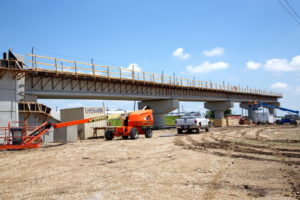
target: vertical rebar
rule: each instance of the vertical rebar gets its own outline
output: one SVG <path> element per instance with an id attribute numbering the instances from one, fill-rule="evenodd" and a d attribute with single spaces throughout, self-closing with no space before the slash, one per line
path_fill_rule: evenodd
<path id="1" fill-rule="evenodd" d="M 75 71 L 75 75 L 77 76 L 78 75 L 77 72 L 77 65 L 76 61 L 74 61 Z"/>
<path id="2" fill-rule="evenodd" d="M 57 59 L 55 57 L 55 63 L 56 73 L 58 76 L 58 68 L 57 63 Z"/>
<path id="3" fill-rule="evenodd" d="M 93 57 L 91 60 L 93 73 L 93 74 L 95 78 L 96 73 L 95 75 L 95 66 L 93 61 Z"/>

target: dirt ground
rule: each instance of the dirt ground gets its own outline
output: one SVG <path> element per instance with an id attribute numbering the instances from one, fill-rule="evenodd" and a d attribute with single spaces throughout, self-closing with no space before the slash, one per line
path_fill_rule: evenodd
<path id="1" fill-rule="evenodd" d="M 265 126 L 214 128 L 208 133 L 204 132 L 199 134 L 177 135 L 175 129 L 154 131 L 154 138 L 146 139 L 142 134 L 138 140 L 129 140 L 115 139 L 109 142 L 102 139 L 93 139 L 62 145 L 55 144 L 38 149 L 15 151 L 0 151 L 0 199 L 84 199 L 88 200 L 103 199 L 216 199 L 300 199 L 300 126 Z"/>

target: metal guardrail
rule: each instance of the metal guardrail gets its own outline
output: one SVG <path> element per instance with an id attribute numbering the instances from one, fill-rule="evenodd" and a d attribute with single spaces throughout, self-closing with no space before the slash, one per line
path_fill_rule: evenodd
<path id="1" fill-rule="evenodd" d="M 260 95 L 272 96 L 277 97 L 282 97 L 282 94 L 264 90 L 254 88 L 235 86 L 229 84 L 221 83 L 215 83 L 208 81 L 199 81 L 199 80 L 183 78 L 161 74 L 158 74 L 138 71 L 134 69 L 127 69 L 119 67 L 114 67 L 95 64 L 93 62 L 89 63 L 56 58 L 43 56 L 34 54 L 27 54 L 31 58 L 25 61 L 27 64 L 26 68 L 31 69 L 36 71 L 43 70 L 50 71 L 58 73 L 67 73 L 75 75 L 88 75 L 96 77 L 102 77 L 116 79 L 126 80 L 130 80 L 135 81 L 135 80 L 160 84 L 164 85 L 179 86 L 177 87 L 184 86 L 216 90 L 236 92 Z"/>

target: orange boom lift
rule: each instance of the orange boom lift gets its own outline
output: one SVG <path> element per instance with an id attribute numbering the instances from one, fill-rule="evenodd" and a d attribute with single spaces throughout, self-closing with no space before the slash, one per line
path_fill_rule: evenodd
<path id="1" fill-rule="evenodd" d="M 119 127 L 115 127 L 106 129 L 105 132 L 105 139 L 107 140 L 111 140 L 116 136 L 120 136 L 124 139 L 137 139 L 139 136 L 139 134 L 144 134 L 146 138 L 151 138 L 152 136 L 152 127 L 154 123 L 153 116 L 153 111 L 147 107 L 146 107 L 142 110 L 136 111 L 128 113 L 127 114 L 126 112 L 124 116 L 122 116 L 122 120 L 123 126 Z"/>
<path id="2" fill-rule="evenodd" d="M 0 150 L 17 149 L 21 149 L 40 148 L 42 141 L 40 137 L 49 131 L 51 127 L 55 128 L 59 128 L 81 124 L 94 122 L 110 118 L 107 116 L 99 116 L 101 117 L 96 117 L 66 122 L 60 123 L 55 123 L 45 122 L 39 126 L 36 127 L 28 126 L 26 122 L 10 122 L 7 127 L 0 127 Z M 111 127 L 105 130 L 105 138 L 108 140 L 112 140 L 114 136 L 121 136 L 128 139 L 129 135 L 131 139 L 137 139 L 139 134 L 144 134 L 148 138 L 152 137 L 152 129 L 153 121 L 152 110 L 142 110 L 140 111 L 136 111 L 126 114 L 122 124 L 125 126 L 119 127 Z"/>

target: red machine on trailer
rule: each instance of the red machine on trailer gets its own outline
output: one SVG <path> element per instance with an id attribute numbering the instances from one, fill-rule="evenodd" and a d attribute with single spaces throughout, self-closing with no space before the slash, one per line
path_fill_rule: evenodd
<path id="1" fill-rule="evenodd" d="M 110 118 L 107 116 L 99 116 L 101 117 L 96 117 L 78 120 L 67 122 L 59 123 L 55 123 L 45 122 L 39 126 L 36 127 L 28 126 L 26 122 L 13 122 L 9 123 L 8 127 L 0 127 L 0 150 L 16 149 L 20 149 L 39 148 L 42 142 L 41 140 L 41 136 L 48 132 L 52 126 L 54 128 L 59 128 L 81 124 L 94 122 Z M 137 139 L 139 134 L 145 134 L 146 138 L 152 137 L 152 131 L 153 119 L 152 110 L 144 108 L 146 109 L 125 114 L 122 127 L 110 127 L 105 130 L 105 136 L 106 140 L 112 140 L 116 136 L 122 136 L 123 139 L 127 139 L 129 137 L 132 139 Z M 13 124 L 17 124 L 14 127 Z"/>
<path id="2" fill-rule="evenodd" d="M 52 126 L 54 128 L 59 128 L 81 124 L 85 123 L 89 123 L 105 119 L 107 119 L 107 116 L 102 116 L 98 117 L 84 119 L 67 122 L 53 124 L 49 122 L 45 122 L 39 126 L 36 127 L 28 126 L 26 122 L 10 122 L 8 127 L 0 127 L 0 132 L 4 135 L 0 135 L 0 149 L 20 149 L 39 148 L 41 145 L 41 136 L 48 132 Z M 16 124 L 18 126 L 13 126 L 12 124 Z"/>

